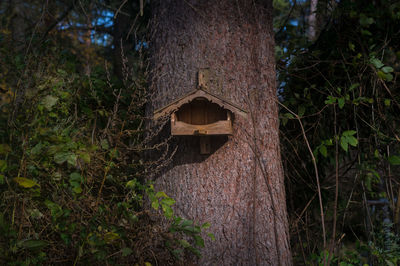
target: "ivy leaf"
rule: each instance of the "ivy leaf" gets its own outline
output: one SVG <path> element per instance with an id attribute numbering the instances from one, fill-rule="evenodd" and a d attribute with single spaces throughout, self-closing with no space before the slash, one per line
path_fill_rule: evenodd
<path id="1" fill-rule="evenodd" d="M 385 99 L 384 102 L 385 106 L 390 106 L 391 102 L 391 100 L 389 99 Z"/>
<path id="2" fill-rule="evenodd" d="M 16 182 L 22 187 L 26 188 L 30 188 L 35 186 L 39 186 L 39 184 L 33 180 L 23 177 L 15 177 L 17 178 L 12 179 Z"/>

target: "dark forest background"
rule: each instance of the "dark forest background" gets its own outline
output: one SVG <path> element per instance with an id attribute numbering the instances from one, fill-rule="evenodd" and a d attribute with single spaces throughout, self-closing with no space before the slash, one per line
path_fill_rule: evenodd
<path id="1" fill-rule="evenodd" d="M 146 154 L 150 151 L 167 150 L 168 140 L 155 143 L 153 138 L 160 128 L 146 128 L 145 104 L 148 99 L 150 26 L 151 2 L 144 0 L 69 0 L 38 1 L 9 0 L 0 2 L 0 263 L 12 265 L 65 264 L 130 264 L 147 265 L 182 264 L 193 256 L 200 256 L 204 242 L 209 224 L 201 224 L 175 216 L 173 212 L 174 199 L 153 187 L 147 180 L 170 162 L 169 152 L 159 152 L 159 157 L 150 159 Z M 274 19 L 277 89 L 280 107 L 281 154 L 285 175 L 292 255 L 295 265 L 318 265 L 330 262 L 334 265 L 398 265 L 400 257 L 400 200 L 399 170 L 400 160 L 400 90 L 397 81 L 400 69 L 400 2 L 392 0 L 359 1 L 353 0 L 274 0 Z"/>

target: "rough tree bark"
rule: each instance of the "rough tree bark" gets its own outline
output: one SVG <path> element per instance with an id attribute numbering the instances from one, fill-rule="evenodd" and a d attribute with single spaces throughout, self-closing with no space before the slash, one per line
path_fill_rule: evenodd
<path id="1" fill-rule="evenodd" d="M 248 120 L 238 116 L 234 117 L 234 135 L 227 137 L 211 137 L 212 153 L 206 156 L 199 153 L 199 140 L 195 137 L 174 137 L 175 143 L 179 147 L 172 164 L 156 180 L 156 187 L 177 200 L 175 208 L 177 214 L 199 222 L 211 222 L 211 231 L 216 237 L 216 241 L 207 241 L 202 258 L 197 262 L 201 265 L 291 265 L 284 184 L 280 155 L 278 132 L 278 113 L 275 80 L 274 57 L 274 46 L 272 26 L 272 1 L 220 0 L 221 1 L 174 0 L 152 1 L 153 19 L 152 58 L 153 70 L 151 84 L 155 92 L 149 112 L 165 105 L 192 90 L 196 87 L 196 76 L 199 68 L 209 68 L 212 75 L 210 91 L 220 95 L 239 105 L 249 112 Z"/>

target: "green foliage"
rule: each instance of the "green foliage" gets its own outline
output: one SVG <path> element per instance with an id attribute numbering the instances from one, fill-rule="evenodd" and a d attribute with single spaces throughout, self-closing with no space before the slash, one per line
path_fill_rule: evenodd
<path id="1" fill-rule="evenodd" d="M 287 180 L 289 213 L 293 214 L 293 220 L 298 221 L 293 229 L 292 240 L 296 263 L 320 264 L 330 246 L 323 248 L 320 209 L 317 199 L 318 191 L 316 181 L 316 174 L 311 155 L 304 140 L 304 133 L 316 158 L 327 240 L 335 243 L 333 252 L 329 251 L 335 265 L 397 265 L 400 255 L 398 248 L 399 240 L 399 185 L 397 181 L 400 162 L 399 157 L 399 108 L 400 94 L 398 80 L 400 67 L 399 8 L 397 1 L 386 0 L 377 2 L 353 1 L 339 1 L 333 5 L 328 1 L 318 1 L 317 16 L 319 22 L 318 37 L 314 40 L 308 39 L 307 9 L 309 0 L 292 5 L 290 1 L 274 1 L 279 12 L 275 19 L 276 42 L 279 47 L 275 49 L 276 53 L 279 85 L 279 100 L 285 107 L 280 110 L 282 153 Z M 287 108 L 298 113 L 305 132 L 299 126 L 299 121 L 287 112 Z M 336 234 L 332 237 L 334 224 L 336 224 Z"/>
<path id="2" fill-rule="evenodd" d="M 34 35 L 31 48 L 23 55 L 13 50 L 10 32 L 1 31 L 0 46 L 1 55 L 0 74 L 1 96 L 0 109 L 0 265 L 80 264 L 128 264 L 148 265 L 152 262 L 176 263 L 190 254 L 199 255 L 204 243 L 202 236 L 208 227 L 178 223 L 173 211 L 174 200 L 163 192 L 155 191 L 153 186 L 146 181 L 164 161 L 160 158 L 146 160 L 144 153 L 156 148 L 145 138 L 149 133 L 145 127 L 144 105 L 146 101 L 146 60 L 139 51 L 131 52 L 132 65 L 127 64 L 122 81 L 112 75 L 112 67 L 108 62 L 108 55 L 97 54 L 99 47 L 93 45 L 85 51 L 93 57 L 79 57 L 81 44 L 74 44 L 72 37 L 61 34 L 56 35 L 45 41 Z M 158 151 L 166 149 L 165 144 L 156 143 Z M 90 65 L 90 73 L 84 70 Z M 149 198 L 152 208 L 146 204 Z"/>

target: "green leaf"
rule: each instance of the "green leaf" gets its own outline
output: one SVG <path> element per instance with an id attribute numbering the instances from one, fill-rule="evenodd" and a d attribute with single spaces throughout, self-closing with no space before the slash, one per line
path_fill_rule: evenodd
<path id="1" fill-rule="evenodd" d="M 374 23 L 374 19 L 366 16 L 367 15 L 361 14 L 360 17 L 359 22 L 362 27 L 367 27 Z"/>
<path id="2" fill-rule="evenodd" d="M 4 160 L 0 160 L 0 172 L 5 172 L 7 168 L 7 162 Z"/>
<path id="3" fill-rule="evenodd" d="M 77 164 L 77 156 L 73 153 L 69 153 L 67 159 L 68 164 L 73 165 L 71 166 L 76 166 Z"/>
<path id="4" fill-rule="evenodd" d="M 110 243 L 120 238 L 119 234 L 112 232 L 107 232 L 106 234 L 105 232 L 103 239 L 104 237 L 104 241 L 109 244 Z"/>
<path id="5" fill-rule="evenodd" d="M 82 192 L 82 189 L 79 183 L 73 182 L 71 182 L 72 190 L 74 193 L 79 194 Z"/>
<path id="6" fill-rule="evenodd" d="M 170 206 L 166 205 L 162 205 L 162 208 L 164 212 L 165 217 L 169 219 L 171 219 L 173 216 L 173 210 Z"/>
<path id="7" fill-rule="evenodd" d="M 358 145 L 358 141 L 355 137 L 351 136 L 347 137 L 347 140 L 350 145 L 354 147 L 356 147 Z"/>
<path id="8" fill-rule="evenodd" d="M 187 248 L 191 246 L 189 242 L 183 239 L 178 240 L 179 243 L 182 247 Z"/>
<path id="9" fill-rule="evenodd" d="M 386 75 L 383 71 L 379 70 L 377 73 L 379 78 L 382 78 L 380 79 L 386 80 Z"/>
<path id="10" fill-rule="evenodd" d="M 385 80 L 390 82 L 391 81 L 393 80 L 393 75 L 389 73 L 385 75 Z"/>
<path id="11" fill-rule="evenodd" d="M 381 69 L 384 73 L 386 73 L 387 74 L 392 72 L 395 70 L 393 68 L 389 66 L 386 66 Z"/>
<path id="12" fill-rule="evenodd" d="M 23 248 L 30 249 L 39 249 L 44 247 L 48 245 L 48 243 L 47 241 L 39 240 L 30 239 L 28 240 L 24 240 L 19 242 L 18 245 L 19 246 Z"/>
<path id="13" fill-rule="evenodd" d="M 384 102 L 385 106 L 390 106 L 391 102 L 391 100 L 389 99 L 385 99 Z"/>
<path id="14" fill-rule="evenodd" d="M 359 87 L 360 84 L 359 83 L 355 83 L 353 84 L 349 87 L 349 91 L 353 91 L 355 88 Z"/>
<path id="15" fill-rule="evenodd" d="M 40 153 L 42 148 L 44 145 L 40 142 L 34 146 L 31 150 L 31 153 L 34 155 L 36 155 Z"/>
<path id="16" fill-rule="evenodd" d="M 344 136 L 352 136 L 356 134 L 357 132 L 353 130 L 349 130 L 345 131 L 341 134 Z"/>
<path id="17" fill-rule="evenodd" d="M 126 183 L 126 187 L 131 188 L 132 188 L 136 187 L 137 183 L 137 181 L 138 180 L 135 179 L 131 180 Z"/>
<path id="18" fill-rule="evenodd" d="M 284 116 L 289 119 L 293 119 L 295 117 L 290 113 L 285 113 Z"/>
<path id="19" fill-rule="evenodd" d="M 348 145 L 347 138 L 345 137 L 341 137 L 340 140 L 340 144 L 344 151 L 345 149 L 346 153 L 348 150 Z"/>
<path id="20" fill-rule="evenodd" d="M 204 247 L 205 246 L 204 241 L 204 239 L 199 235 L 194 235 L 195 244 L 200 247 Z"/>
<path id="21" fill-rule="evenodd" d="M 68 155 L 67 153 L 56 153 L 54 156 L 54 160 L 57 164 L 61 164 L 67 161 Z"/>
<path id="22" fill-rule="evenodd" d="M 61 164 L 67 162 L 69 162 L 67 163 L 73 166 L 76 166 L 77 164 L 77 157 L 74 153 L 70 152 L 63 152 L 59 153 L 56 153 L 54 156 L 54 160 L 57 164 Z"/>
<path id="23" fill-rule="evenodd" d="M 330 95 L 327 97 L 327 100 L 325 100 L 325 104 L 332 104 L 336 103 L 337 98 Z"/>
<path id="24" fill-rule="evenodd" d="M 5 176 L 1 174 L 0 175 L 0 185 L 3 185 L 5 182 Z"/>
<path id="25" fill-rule="evenodd" d="M 174 199 L 170 198 L 165 198 L 161 200 L 161 204 L 169 206 L 173 206 L 171 205 L 175 204 L 176 201 Z"/>
<path id="26" fill-rule="evenodd" d="M 18 183 L 18 185 L 19 185 L 25 188 L 30 188 L 35 186 L 39 186 L 39 184 L 33 180 L 23 177 L 17 177 L 13 179 L 14 181 Z"/>
<path id="27" fill-rule="evenodd" d="M 385 65 L 378 59 L 374 57 L 373 57 L 371 58 L 370 59 L 370 63 L 377 69 L 379 69 Z"/>
<path id="28" fill-rule="evenodd" d="M 192 225 L 193 223 L 193 221 L 189 220 L 184 220 L 181 225 L 182 227 L 186 227 Z"/>
<path id="29" fill-rule="evenodd" d="M 159 204 L 158 200 L 154 200 L 156 201 L 153 201 L 151 205 L 153 209 L 158 210 L 159 206 Z"/>
<path id="30" fill-rule="evenodd" d="M 355 51 L 355 45 L 352 43 L 350 41 L 348 45 L 351 51 Z"/>
<path id="31" fill-rule="evenodd" d="M 201 228 L 203 229 L 207 229 L 212 225 L 208 222 L 205 222 L 207 223 L 202 224 Z"/>
<path id="32" fill-rule="evenodd" d="M 42 101 L 43 102 L 41 102 L 44 107 L 49 110 L 51 110 L 53 106 L 57 103 L 58 99 L 58 98 L 51 95 L 47 95 Z"/>
<path id="33" fill-rule="evenodd" d="M 86 152 L 83 152 L 79 154 L 79 156 L 85 163 L 89 164 L 90 162 L 90 154 Z"/>
<path id="34" fill-rule="evenodd" d="M 395 155 L 391 155 L 393 156 L 389 156 L 388 159 L 389 163 L 393 165 L 400 165 L 400 157 Z"/>
<path id="35" fill-rule="evenodd" d="M 344 107 L 345 103 L 345 99 L 343 98 L 338 98 L 338 104 L 340 109 L 342 109 Z"/>
<path id="36" fill-rule="evenodd" d="M 164 197 L 168 198 L 168 197 L 165 192 L 162 191 L 158 191 L 160 192 L 157 192 L 155 196 L 156 196 L 156 198 Z"/>
<path id="37" fill-rule="evenodd" d="M 74 172 L 70 174 L 70 180 L 73 181 L 80 182 L 78 183 L 82 182 L 82 178 L 80 174 L 76 172 Z"/>
<path id="38" fill-rule="evenodd" d="M 321 145 L 319 149 L 319 151 L 321 154 L 322 155 L 326 158 L 328 153 L 327 154 L 327 149 L 325 145 Z"/>
<path id="39" fill-rule="evenodd" d="M 361 33 L 363 35 L 368 36 L 372 36 L 372 33 L 370 31 L 366 30 L 363 30 L 362 28 Z"/>
<path id="40" fill-rule="evenodd" d="M 132 249 L 126 247 L 121 250 L 123 258 L 124 257 L 129 255 L 133 252 Z"/>
<path id="41" fill-rule="evenodd" d="M 214 234 L 210 233 L 206 234 L 210 237 L 212 241 L 215 241 L 215 238 Z"/>

